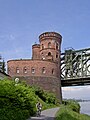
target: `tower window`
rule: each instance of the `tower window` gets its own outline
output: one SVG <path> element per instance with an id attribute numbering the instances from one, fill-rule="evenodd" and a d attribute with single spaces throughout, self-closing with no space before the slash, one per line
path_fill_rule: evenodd
<path id="1" fill-rule="evenodd" d="M 25 66 L 23 72 L 26 73 L 27 73 L 27 68 Z"/>
<path id="2" fill-rule="evenodd" d="M 44 66 L 42 69 L 42 73 L 45 74 L 46 72 L 46 70 Z"/>
<path id="3" fill-rule="evenodd" d="M 48 48 L 51 48 L 51 42 L 48 43 Z"/>
<path id="4" fill-rule="evenodd" d="M 42 60 L 45 60 L 45 58 L 43 53 L 41 53 L 41 56 Z"/>
<path id="5" fill-rule="evenodd" d="M 42 49 L 44 49 L 44 45 L 42 43 Z"/>
<path id="6" fill-rule="evenodd" d="M 50 53 L 49 51 L 48 56 L 51 56 L 51 52 Z"/>
<path id="7" fill-rule="evenodd" d="M 59 45 L 56 41 L 56 50 L 59 50 Z"/>
<path id="8" fill-rule="evenodd" d="M 54 74 L 54 69 L 52 69 L 52 74 Z"/>
<path id="9" fill-rule="evenodd" d="M 18 66 L 16 69 L 16 73 L 19 74 L 19 71 L 20 73 Z"/>
<path id="10" fill-rule="evenodd" d="M 58 54 L 56 54 L 56 58 L 58 58 Z"/>
<path id="11" fill-rule="evenodd" d="M 35 72 L 35 68 L 32 68 L 31 71 L 34 75 Z"/>

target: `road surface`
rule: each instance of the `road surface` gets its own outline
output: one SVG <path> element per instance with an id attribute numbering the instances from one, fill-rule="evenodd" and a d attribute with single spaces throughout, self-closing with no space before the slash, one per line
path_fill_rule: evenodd
<path id="1" fill-rule="evenodd" d="M 32 117 L 29 119 L 27 120 L 54 120 L 55 116 L 55 115 L 60 108 L 58 107 L 56 108 L 48 109 L 41 112 L 41 117 Z"/>

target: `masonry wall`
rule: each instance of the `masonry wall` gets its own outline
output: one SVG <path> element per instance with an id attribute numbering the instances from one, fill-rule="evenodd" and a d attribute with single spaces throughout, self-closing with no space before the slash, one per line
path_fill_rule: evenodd
<path id="1" fill-rule="evenodd" d="M 33 85 L 39 86 L 43 89 L 55 94 L 56 96 L 60 101 L 61 104 L 62 99 L 62 95 L 61 86 L 60 79 L 53 77 L 47 77 L 33 76 L 29 76 L 25 77 L 25 76 L 22 77 L 16 76 L 20 78 L 20 80 L 25 80 L 28 84 Z"/>
<path id="2" fill-rule="evenodd" d="M 42 60 L 44 61 L 40 60 L 11 60 L 9 61 L 8 62 L 8 73 L 11 77 L 18 76 L 40 76 L 55 77 L 59 77 L 60 75 L 59 71 L 58 64 L 53 62 Z M 32 73 L 32 69 L 35 69 L 34 73 L 33 71 Z M 19 72 L 18 74 L 17 69 L 18 67 Z M 27 72 L 24 71 L 25 67 L 26 69 Z M 43 73 L 43 67 L 45 71 Z"/>

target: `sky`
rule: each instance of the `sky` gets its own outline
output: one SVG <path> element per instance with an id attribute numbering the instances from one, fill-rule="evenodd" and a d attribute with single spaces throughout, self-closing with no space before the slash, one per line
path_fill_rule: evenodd
<path id="1" fill-rule="evenodd" d="M 90 47 L 90 0 L 0 0 L 0 53 L 6 62 L 11 59 L 18 59 L 31 58 L 32 54 L 32 45 L 35 43 L 39 43 L 39 38 L 38 40 L 39 35 L 43 33 L 44 32 L 57 32 L 61 34 L 62 36 L 61 52 L 64 52 L 64 50 L 69 48 L 70 47 L 74 48 L 76 50 Z M 63 92 L 63 97 L 73 97 L 78 96 L 79 99 L 80 95 L 84 98 L 86 96 L 86 98 L 89 96 L 90 86 L 85 86 L 87 87 L 74 87 L 62 88 Z M 86 93 L 86 95 L 85 94 L 82 93 Z M 75 92 L 78 91 L 80 92 Z"/>

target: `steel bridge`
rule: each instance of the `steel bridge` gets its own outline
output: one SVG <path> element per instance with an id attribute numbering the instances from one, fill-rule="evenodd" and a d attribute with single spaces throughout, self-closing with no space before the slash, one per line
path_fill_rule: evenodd
<path id="1" fill-rule="evenodd" d="M 66 53 L 61 53 L 61 83 L 62 87 L 69 86 L 90 85 L 90 48 L 83 49 L 79 50 L 75 50 L 72 48 L 68 48 L 70 49 L 66 49 L 65 52 Z"/>

